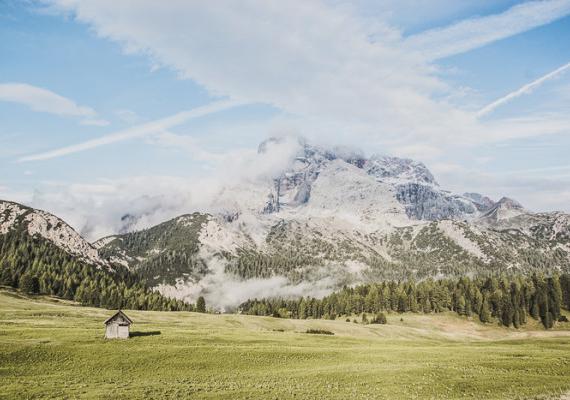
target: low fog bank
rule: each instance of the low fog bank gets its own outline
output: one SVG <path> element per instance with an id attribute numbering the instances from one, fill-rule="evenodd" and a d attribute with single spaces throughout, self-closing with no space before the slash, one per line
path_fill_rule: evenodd
<path id="1" fill-rule="evenodd" d="M 205 297 L 207 308 L 223 312 L 233 312 L 244 302 L 250 299 L 273 298 L 295 299 L 302 297 L 310 297 L 321 298 L 329 294 L 339 286 L 330 278 L 315 282 L 290 283 L 286 277 L 276 276 L 265 279 L 260 278 L 244 280 L 239 280 L 232 276 L 226 274 L 225 279 L 217 279 L 214 275 L 205 278 L 197 283 L 179 281 L 175 286 L 160 284 L 155 289 L 165 296 L 183 300 L 193 304 L 200 295 Z"/>
<path id="2" fill-rule="evenodd" d="M 250 299 L 274 298 L 295 299 L 302 297 L 308 297 L 321 298 L 345 286 L 350 286 L 370 281 L 370 270 L 368 266 L 357 262 L 339 263 L 332 262 L 324 266 L 311 266 L 303 267 L 304 278 L 303 282 L 291 282 L 286 276 L 275 276 L 267 278 L 242 279 L 236 276 L 224 272 L 225 263 L 220 260 L 210 260 L 211 273 L 205 276 L 200 281 L 184 281 L 180 278 L 175 285 L 161 284 L 154 288 L 164 295 L 194 304 L 199 296 L 204 296 L 209 309 L 224 312 L 233 312 L 244 302 Z"/>

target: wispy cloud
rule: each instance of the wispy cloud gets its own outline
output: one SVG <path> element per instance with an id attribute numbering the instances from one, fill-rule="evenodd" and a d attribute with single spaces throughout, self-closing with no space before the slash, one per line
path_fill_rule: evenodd
<path id="1" fill-rule="evenodd" d="M 535 89 L 542 85 L 544 83 L 559 76 L 568 70 L 570 70 L 570 63 L 568 63 L 545 75 L 498 99 L 481 109 L 477 114 L 478 118 L 484 116 L 492 112 L 497 108 L 506 103 L 514 99 L 523 95 L 531 93 Z"/>
<path id="2" fill-rule="evenodd" d="M 570 0 L 543 0 L 539 1 L 530 1 L 515 6 L 501 14 L 486 16 L 464 20 L 447 27 L 433 29 L 408 37 L 404 45 L 410 50 L 421 53 L 426 57 L 433 60 L 466 52 L 488 44 L 552 22 L 570 14 Z"/>
<path id="3" fill-rule="evenodd" d="M 177 113 L 171 116 L 140 125 L 112 133 L 96 139 L 38 154 L 23 157 L 19 159 L 20 162 L 44 160 L 63 156 L 118 142 L 134 138 L 146 136 L 162 132 L 168 129 L 179 125 L 191 119 L 196 118 L 227 109 L 235 107 L 244 103 L 234 100 L 226 100 L 217 102 L 190 110 Z"/>
<path id="4" fill-rule="evenodd" d="M 124 0 L 119 6 L 112 0 L 45 0 L 48 4 L 90 26 L 99 36 L 121 43 L 126 53 L 139 53 L 149 56 L 154 64 L 175 69 L 181 77 L 199 83 L 211 93 L 250 102 L 270 105 L 292 120 L 299 122 L 312 138 L 329 138 L 332 131 L 363 142 L 391 142 L 402 148 L 420 144 L 435 147 L 466 143 L 473 145 L 489 139 L 487 121 L 479 121 L 475 112 L 456 106 L 447 100 L 456 90 L 444 82 L 432 62 L 439 57 L 469 50 L 552 21 L 570 13 L 570 0 L 551 0 L 526 2 L 500 14 L 463 21 L 449 27 L 425 32 L 403 40 L 399 30 L 381 21 L 371 25 L 349 7 L 335 6 L 328 2 L 294 2 L 276 5 L 271 2 L 248 0 L 239 7 L 221 8 L 213 3 L 173 2 L 166 8 L 148 0 Z M 510 136 L 518 136 L 514 126 L 508 131 Z M 528 135 L 530 131 L 526 128 L 522 135 Z"/>
<path id="5" fill-rule="evenodd" d="M 48 113 L 61 116 L 81 117 L 81 124 L 103 126 L 108 124 L 108 122 L 97 117 L 96 111 L 89 107 L 77 105 L 74 101 L 46 89 L 34 86 L 24 83 L 4 83 L 0 85 L 0 101 L 16 103 L 24 105 L 35 111 Z"/>

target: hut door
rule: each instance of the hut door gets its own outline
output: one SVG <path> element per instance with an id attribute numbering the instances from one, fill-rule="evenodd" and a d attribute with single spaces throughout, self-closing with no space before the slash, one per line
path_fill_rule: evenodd
<path id="1" fill-rule="evenodd" d="M 125 325 L 119 325 L 118 328 L 118 337 L 121 338 L 128 338 L 129 336 L 129 327 Z"/>

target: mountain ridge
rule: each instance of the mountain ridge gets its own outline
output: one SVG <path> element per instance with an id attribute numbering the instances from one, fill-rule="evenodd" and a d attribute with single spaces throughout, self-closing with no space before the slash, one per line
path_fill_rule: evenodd
<path id="1" fill-rule="evenodd" d="M 408 159 L 375 155 L 367 158 L 357 151 L 346 149 L 327 149 L 299 141 L 286 167 L 266 178 L 225 186 L 215 199 L 211 212 L 185 214 L 146 229 L 113 235 L 88 243 L 69 226 L 51 214 L 8 202 L 0 202 L 0 234 L 18 221 L 32 235 L 39 235 L 78 257 L 106 266 L 121 265 L 145 278 L 147 283 L 163 294 L 192 302 L 202 294 L 215 308 L 228 309 L 252 297 L 267 297 L 268 293 L 291 296 L 322 295 L 342 286 L 385 279 L 425 278 L 464 274 L 479 274 L 542 271 L 568 271 L 570 267 L 570 215 L 562 213 L 532 213 L 514 200 L 504 197 L 496 202 L 481 194 L 467 192 L 462 195 L 443 190 L 424 164 Z M 266 157 L 282 150 L 283 139 L 271 139 L 259 145 L 258 152 Z"/>

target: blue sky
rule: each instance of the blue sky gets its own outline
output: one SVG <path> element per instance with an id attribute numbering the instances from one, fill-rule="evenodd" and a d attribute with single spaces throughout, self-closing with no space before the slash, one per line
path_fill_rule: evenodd
<path id="1" fill-rule="evenodd" d="M 206 176 L 224 174 L 219 159 L 252 152 L 260 141 L 271 135 L 302 135 L 318 143 L 347 145 L 373 152 L 416 158 L 429 166 L 442 186 L 458 192 L 477 191 L 494 197 L 511 196 L 532 210 L 570 210 L 570 112 L 570 21 L 570 0 L 530 1 L 381 1 L 266 2 L 250 0 L 226 3 L 173 1 L 161 6 L 154 1 L 66 0 L 25 1 L 0 1 L 0 197 L 43 207 L 80 225 L 85 204 L 101 209 L 119 197 L 128 205 L 140 198 L 164 195 L 165 182 L 189 184 Z M 483 115 L 478 112 L 502 98 Z"/>

